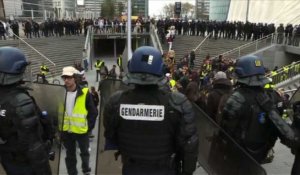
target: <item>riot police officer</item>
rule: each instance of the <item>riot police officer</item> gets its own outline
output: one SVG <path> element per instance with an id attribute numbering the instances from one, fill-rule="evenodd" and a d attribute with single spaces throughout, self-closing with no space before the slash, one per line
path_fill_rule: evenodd
<path id="1" fill-rule="evenodd" d="M 191 104 L 184 95 L 179 93 L 165 92 L 159 88 L 160 83 L 165 83 L 165 78 L 163 74 L 163 61 L 160 52 L 155 48 L 148 46 L 142 46 L 134 52 L 128 66 L 128 72 L 123 79 L 123 83 L 135 85 L 133 90 L 119 91 L 112 95 L 105 106 L 104 113 L 104 118 L 105 136 L 107 141 L 116 145 L 122 157 L 123 166 L 122 173 L 128 175 L 137 175 L 141 174 L 148 175 L 159 175 L 192 174 L 196 168 L 198 138 L 196 132 L 193 109 Z"/>
<path id="2" fill-rule="evenodd" d="M 294 163 L 292 169 L 291 174 L 294 175 L 300 174 L 300 154 L 299 143 L 298 146 L 294 147 L 291 147 L 293 155 L 294 153 L 295 155 Z M 293 119 L 293 123 L 292 125 L 299 133 L 300 129 L 300 101 L 296 101 L 293 105 L 293 113 L 294 111 Z"/>
<path id="3" fill-rule="evenodd" d="M 269 83 L 269 79 L 265 77 L 265 69 L 261 58 L 253 55 L 249 56 L 245 56 L 238 59 L 235 70 L 237 77 L 237 85 L 238 87 L 229 98 L 224 106 L 221 125 L 252 157 L 260 163 L 266 158 L 268 152 L 274 145 L 279 134 L 278 131 L 271 121 L 269 116 L 272 110 L 274 110 L 275 106 L 270 95 L 264 88 L 265 84 Z"/>
<path id="4" fill-rule="evenodd" d="M 25 69 L 28 64 L 24 55 L 21 51 L 16 48 L 10 47 L 1 47 L 0 50 L 0 114 L 0 155 L 2 160 L 1 163 L 7 174 L 12 175 L 51 175 L 51 172 L 48 159 L 48 155 L 42 140 L 41 125 L 37 107 L 32 97 L 30 97 L 25 87 L 21 87 L 21 83 Z"/>

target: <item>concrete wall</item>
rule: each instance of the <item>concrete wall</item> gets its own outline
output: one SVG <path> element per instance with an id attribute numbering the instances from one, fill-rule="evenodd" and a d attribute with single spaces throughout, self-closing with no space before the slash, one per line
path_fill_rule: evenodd
<path id="1" fill-rule="evenodd" d="M 285 46 L 281 45 L 275 45 L 269 48 L 269 49 L 258 51 L 255 55 L 262 57 L 265 67 L 272 69 L 276 66 L 281 67 L 285 65 L 290 64 L 294 61 L 296 61 L 300 59 L 300 54 L 298 55 L 288 53 L 285 49 Z M 300 48 L 298 48 L 299 49 L 300 51 Z"/>

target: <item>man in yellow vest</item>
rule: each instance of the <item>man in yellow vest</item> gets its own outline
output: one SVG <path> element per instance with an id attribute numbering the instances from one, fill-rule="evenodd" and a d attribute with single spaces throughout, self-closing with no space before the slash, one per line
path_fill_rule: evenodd
<path id="1" fill-rule="evenodd" d="M 93 102 L 92 96 L 89 92 L 88 87 L 82 87 L 76 84 L 75 77 L 80 72 L 73 67 L 69 66 L 63 68 L 62 76 L 67 92 L 66 99 L 65 112 L 62 135 L 61 134 L 63 144 L 66 149 L 66 156 L 65 161 L 67 169 L 69 175 L 78 174 L 76 166 L 76 142 L 80 149 L 80 153 L 82 164 L 82 171 L 84 175 L 88 175 L 91 173 L 91 169 L 89 165 L 89 156 L 90 158 L 89 149 L 89 134 L 94 127 L 97 115 L 97 111 Z"/>
<path id="2" fill-rule="evenodd" d="M 98 59 L 95 64 L 94 67 L 95 65 L 96 71 L 96 81 L 98 81 L 98 77 L 100 74 L 100 70 L 103 65 L 104 65 L 104 61 L 103 61 L 99 59 Z"/>
<path id="3" fill-rule="evenodd" d="M 120 70 L 120 72 L 123 72 L 123 64 L 122 55 L 120 55 L 117 60 L 117 64 Z"/>
<path id="4" fill-rule="evenodd" d="M 40 76 L 42 79 L 42 83 L 48 83 L 46 79 L 46 76 L 49 72 L 49 68 L 43 63 L 42 64 L 40 67 L 40 72 L 37 76 L 37 82 L 40 82 L 38 80 Z"/>

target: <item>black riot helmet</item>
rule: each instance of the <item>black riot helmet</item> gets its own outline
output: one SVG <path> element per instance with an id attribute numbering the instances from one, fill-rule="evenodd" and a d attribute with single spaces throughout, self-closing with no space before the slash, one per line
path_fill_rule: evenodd
<path id="1" fill-rule="evenodd" d="M 16 83 L 22 80 L 26 67 L 29 63 L 26 59 L 25 55 L 19 49 L 12 47 L 0 47 L 0 85 L 8 85 Z"/>

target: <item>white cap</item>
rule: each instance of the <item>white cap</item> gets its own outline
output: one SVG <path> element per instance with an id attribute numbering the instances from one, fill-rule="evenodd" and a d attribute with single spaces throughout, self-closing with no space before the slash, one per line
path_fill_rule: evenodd
<path id="1" fill-rule="evenodd" d="M 67 66 L 69 67 L 65 67 L 64 66 L 63 71 L 61 76 L 73 76 L 75 74 L 79 74 L 79 71 L 73 67 L 71 66 Z"/>
<path id="2" fill-rule="evenodd" d="M 215 80 L 222 79 L 226 79 L 227 77 L 225 72 L 219 71 L 215 74 L 214 78 Z"/>

